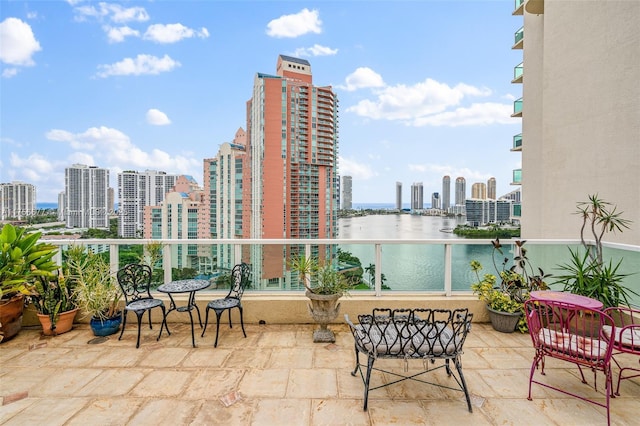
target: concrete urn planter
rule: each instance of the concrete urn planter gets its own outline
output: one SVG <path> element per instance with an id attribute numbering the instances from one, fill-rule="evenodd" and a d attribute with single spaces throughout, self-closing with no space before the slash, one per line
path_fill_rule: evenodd
<path id="1" fill-rule="evenodd" d="M 335 343 L 335 336 L 333 331 L 328 328 L 328 324 L 332 322 L 339 314 L 340 304 L 338 301 L 342 295 L 338 294 L 323 295 L 313 293 L 307 290 L 306 295 L 310 300 L 311 303 L 308 306 L 309 312 L 314 320 L 320 327 L 313 332 L 313 341 L 316 343 Z"/>

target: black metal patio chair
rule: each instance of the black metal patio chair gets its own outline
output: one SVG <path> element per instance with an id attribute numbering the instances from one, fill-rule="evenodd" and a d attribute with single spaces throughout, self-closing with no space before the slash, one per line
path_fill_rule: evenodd
<path id="1" fill-rule="evenodd" d="M 231 273 L 231 283 L 229 292 L 226 297 L 218 299 L 212 300 L 207 304 L 205 322 L 203 331 L 201 337 L 205 334 L 208 323 L 209 312 L 212 308 L 216 314 L 216 335 L 214 347 L 217 347 L 219 331 L 220 318 L 223 312 L 227 309 L 229 317 L 229 325 L 232 329 L 231 311 L 234 307 L 239 309 L 241 326 L 245 339 L 246 335 L 243 320 L 243 309 L 241 301 L 244 291 L 249 281 L 249 267 L 245 262 L 234 266 Z"/>
<path id="2" fill-rule="evenodd" d="M 149 328 L 152 329 L 151 314 L 153 308 L 161 307 L 163 320 L 157 340 L 161 337 L 163 327 L 167 329 L 167 333 L 170 334 L 166 323 L 165 314 L 165 303 L 160 299 L 152 297 L 150 290 L 152 272 L 149 266 L 142 264 L 133 263 L 125 266 L 118 271 L 117 278 L 125 299 L 125 304 L 122 328 L 119 339 L 121 339 L 125 329 L 127 321 L 127 315 L 129 311 L 134 311 L 137 317 L 138 330 L 136 348 L 138 348 L 140 344 L 141 323 L 143 314 L 148 311 L 149 323 Z"/>

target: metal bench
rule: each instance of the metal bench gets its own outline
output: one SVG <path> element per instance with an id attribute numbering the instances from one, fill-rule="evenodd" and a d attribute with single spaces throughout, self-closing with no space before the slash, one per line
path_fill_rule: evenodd
<path id="1" fill-rule="evenodd" d="M 463 344 L 470 329 L 473 315 L 466 309 L 445 310 L 441 309 L 420 309 L 374 309 L 372 314 L 358 315 L 358 324 L 354 325 L 345 314 L 345 320 L 349 326 L 354 339 L 356 366 L 351 375 L 355 376 L 359 372 L 364 384 L 364 410 L 367 410 L 369 391 L 388 386 L 406 380 L 412 380 L 447 389 L 464 392 L 469 412 L 472 412 L 470 397 L 462 371 L 461 356 L 463 352 Z M 404 375 L 374 367 L 375 360 L 383 358 L 405 360 L 404 371 L 408 371 L 408 360 L 422 360 L 424 369 L 414 374 Z M 423 380 L 422 375 L 434 372 L 444 367 L 447 374 L 455 380 L 457 388 Z M 374 370 L 391 375 L 397 379 L 371 388 L 371 374 Z M 360 363 L 360 353 L 367 357 L 366 365 Z M 443 360 L 442 365 L 430 366 L 438 360 Z M 455 372 L 450 366 L 452 360 L 455 367 Z"/>

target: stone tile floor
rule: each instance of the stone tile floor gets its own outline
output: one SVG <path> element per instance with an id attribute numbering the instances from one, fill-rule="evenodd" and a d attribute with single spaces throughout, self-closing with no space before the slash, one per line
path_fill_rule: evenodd
<path id="1" fill-rule="evenodd" d="M 370 392 L 368 412 L 363 411 L 363 385 L 361 379 L 350 375 L 355 362 L 351 335 L 345 325 L 333 325 L 337 339 L 335 344 L 312 343 L 312 325 L 246 325 L 247 339 L 243 338 L 239 327 L 231 329 L 222 324 L 218 348 L 213 348 L 214 330 L 208 331 L 204 338 L 197 336 L 197 348 L 191 347 L 190 325 L 173 323 L 170 327 L 173 334 L 156 341 L 157 325 L 152 332 L 144 328 L 140 349 L 135 348 L 135 327 L 128 327 L 121 341 L 112 335 L 102 343 L 88 344 L 94 337 L 87 325 L 77 325 L 71 332 L 54 337 L 42 337 L 38 329 L 24 329 L 13 339 L 0 345 L 0 424 L 5 425 L 231 425 L 520 425 L 606 425 L 605 409 L 535 385 L 533 402 L 527 400 L 528 378 L 533 352 L 529 335 L 497 333 L 487 324 L 475 324 L 464 347 L 463 371 L 472 396 L 473 413 L 468 412 L 463 394 L 417 382 L 407 381 Z M 636 425 L 640 416 L 640 378 L 623 381 L 621 396 L 611 400 L 611 420 L 613 425 Z M 598 392 L 593 389 L 593 374 L 585 373 L 591 385 L 581 384 L 576 367 L 548 360 L 546 380 L 603 400 L 603 374 L 598 375 Z M 403 374 L 404 361 L 379 360 L 375 363 Z M 442 384 L 448 380 L 444 369 L 433 372 L 433 380 Z M 373 384 L 390 379 L 384 373 L 373 375 Z M 408 369 L 421 369 L 422 361 L 409 361 Z M 625 359 L 630 363 L 638 364 L 637 359 Z"/>

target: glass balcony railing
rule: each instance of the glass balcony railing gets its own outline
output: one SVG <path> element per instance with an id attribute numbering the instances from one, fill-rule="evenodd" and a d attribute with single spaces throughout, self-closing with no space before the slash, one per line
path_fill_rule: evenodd
<path id="1" fill-rule="evenodd" d="M 522 15 L 523 13 L 524 6 L 525 0 L 515 0 L 515 4 L 513 13 L 511 14 L 516 15 Z"/>
<path id="2" fill-rule="evenodd" d="M 520 151 L 522 146 L 522 135 L 521 133 L 514 136 L 513 137 L 513 146 L 512 150 L 515 151 Z"/>
<path id="3" fill-rule="evenodd" d="M 512 81 L 512 83 L 522 83 L 523 75 L 523 63 L 521 63 L 515 67 L 514 68 L 514 77 Z"/>
<path id="4" fill-rule="evenodd" d="M 522 116 L 523 100 L 523 98 L 519 98 L 519 99 L 514 101 L 513 108 L 514 113 L 513 111 L 512 117 L 518 117 Z"/>
<path id="5" fill-rule="evenodd" d="M 524 27 L 522 27 L 514 33 L 514 44 L 513 48 L 516 49 L 520 49 L 522 48 L 524 33 Z"/>
<path id="6" fill-rule="evenodd" d="M 492 245 L 490 240 L 463 239 L 367 240 L 346 239 L 298 240 L 222 239 L 176 240 L 152 240 L 162 244 L 162 257 L 156 265 L 154 276 L 155 286 L 179 278 L 209 279 L 213 284 L 204 292 L 225 294 L 228 290 L 217 286 L 217 278 L 229 273 L 234 263 L 247 262 L 251 269 L 251 284 L 247 292 L 259 296 L 283 295 L 304 295 L 304 287 L 298 275 L 289 271 L 282 257 L 284 252 L 304 253 L 308 256 L 323 252 L 349 252 L 351 261 L 336 265 L 340 269 L 360 274 L 362 279 L 361 289 L 350 290 L 351 295 L 390 297 L 410 293 L 446 296 L 471 294 L 470 285 L 477 280 L 470 267 L 471 260 L 478 260 L 484 267 L 486 273 L 492 273 Z M 570 262 L 569 248 L 574 249 L 580 245 L 580 240 L 533 240 L 527 239 L 527 252 L 531 263 L 551 274 L 559 265 Z M 135 239 L 85 239 L 81 244 L 109 257 L 113 273 L 132 259 L 132 252 L 142 253 L 147 242 Z M 623 278 L 623 284 L 640 294 L 640 281 L 634 278 L 640 274 L 640 246 L 605 244 L 606 254 L 614 263 L 623 258 L 620 272 L 628 275 Z M 47 242 L 62 247 L 55 260 L 60 263 L 64 251 L 69 247 L 78 244 L 78 240 L 47 240 Z M 517 247 L 508 240 L 502 241 L 504 257 L 513 259 Z M 197 255 L 186 255 L 186 250 L 179 251 L 180 246 L 196 246 Z M 640 295 L 634 299 L 635 304 L 640 305 Z"/>
<path id="7" fill-rule="evenodd" d="M 521 185 L 522 183 L 522 169 L 515 169 L 514 171 L 513 169 L 513 174 L 512 185 Z"/>
<path id="8" fill-rule="evenodd" d="M 512 206 L 513 210 L 512 211 L 512 217 L 516 218 L 520 218 L 521 216 L 521 211 L 522 207 L 520 203 L 514 203 Z"/>

